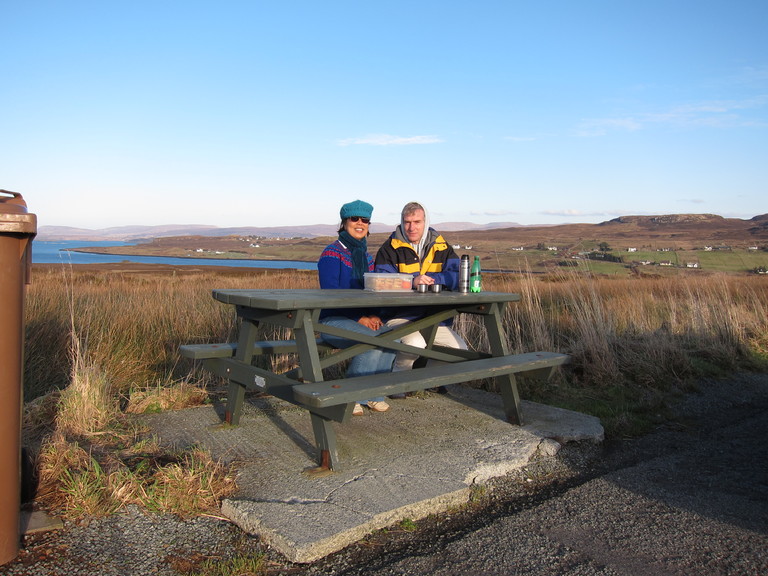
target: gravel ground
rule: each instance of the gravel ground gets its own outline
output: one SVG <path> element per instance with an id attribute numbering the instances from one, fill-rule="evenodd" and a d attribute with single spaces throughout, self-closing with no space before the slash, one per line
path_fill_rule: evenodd
<path id="1" fill-rule="evenodd" d="M 258 540 L 247 536 L 237 527 L 220 519 L 202 517 L 183 521 L 172 515 L 147 514 L 132 506 L 125 513 L 90 521 L 82 525 L 66 524 L 63 530 L 50 532 L 29 538 L 16 561 L 5 566 L 0 573 L 11 575 L 97 575 L 110 576 L 179 575 L 201 565 L 207 558 L 226 558 L 228 554 L 236 550 L 241 554 L 260 551 Z"/>
<path id="2" fill-rule="evenodd" d="M 420 521 L 417 530 L 392 529 L 373 534 L 364 541 L 310 565 L 294 565 L 223 519 L 208 517 L 184 521 L 169 515 L 146 514 L 136 509 L 81 525 L 65 524 L 64 529 L 27 538 L 17 559 L 0 568 L 2 575 L 177 575 L 199 570 L 205 559 L 223 560 L 234 555 L 265 554 L 268 573 L 308 575 L 323 574 L 351 575 L 376 574 L 577 574 L 768 574 L 768 374 L 743 376 L 727 381 L 706 382 L 675 406 L 673 418 L 646 437 L 633 440 L 608 440 L 603 446 L 568 444 L 555 456 L 540 456 L 524 469 L 488 485 L 476 503 L 461 510 Z"/>

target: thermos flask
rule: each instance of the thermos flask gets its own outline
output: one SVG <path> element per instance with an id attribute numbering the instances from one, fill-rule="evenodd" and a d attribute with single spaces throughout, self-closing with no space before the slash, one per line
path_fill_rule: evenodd
<path id="1" fill-rule="evenodd" d="M 465 254 L 461 256 L 460 268 L 459 281 L 459 292 L 464 293 L 469 293 L 469 285 L 470 269 L 469 256 Z"/>

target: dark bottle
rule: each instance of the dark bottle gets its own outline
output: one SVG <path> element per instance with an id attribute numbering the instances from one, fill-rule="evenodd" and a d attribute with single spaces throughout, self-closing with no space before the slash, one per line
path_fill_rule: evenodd
<path id="1" fill-rule="evenodd" d="M 481 271 L 480 260 L 479 256 L 475 256 L 472 267 L 470 277 L 470 292 L 476 293 L 482 291 L 482 284 Z"/>
<path id="2" fill-rule="evenodd" d="M 459 292 L 464 293 L 469 292 L 469 285 L 470 269 L 469 256 L 465 254 L 461 256 L 460 268 L 459 281 Z"/>

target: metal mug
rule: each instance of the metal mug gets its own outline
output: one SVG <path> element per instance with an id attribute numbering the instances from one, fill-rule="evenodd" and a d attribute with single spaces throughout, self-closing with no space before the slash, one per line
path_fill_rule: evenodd
<path id="1" fill-rule="evenodd" d="M 428 286 L 425 284 L 421 284 L 417 285 L 417 292 L 420 293 L 426 293 L 428 289 Z"/>
<path id="2" fill-rule="evenodd" d="M 441 284 L 433 284 L 429 286 L 430 291 L 434 293 L 440 293 L 442 288 Z"/>

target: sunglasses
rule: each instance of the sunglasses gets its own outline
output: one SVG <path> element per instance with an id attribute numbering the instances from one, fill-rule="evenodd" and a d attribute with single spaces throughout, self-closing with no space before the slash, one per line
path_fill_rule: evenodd
<path id="1" fill-rule="evenodd" d="M 348 220 L 354 223 L 357 223 L 358 221 L 362 221 L 362 223 L 367 224 L 371 223 L 370 222 L 370 218 L 364 217 L 353 216 L 348 218 Z"/>

